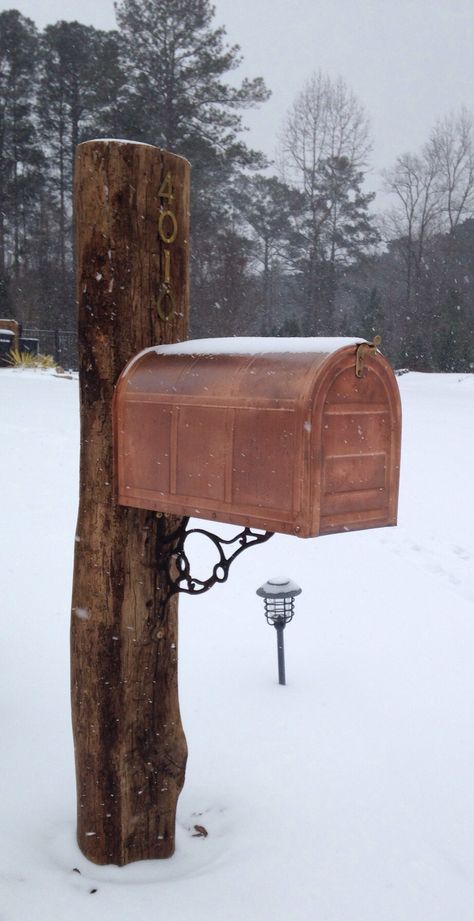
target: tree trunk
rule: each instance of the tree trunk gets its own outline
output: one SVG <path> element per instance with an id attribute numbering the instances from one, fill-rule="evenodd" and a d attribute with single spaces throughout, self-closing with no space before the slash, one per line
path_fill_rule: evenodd
<path id="1" fill-rule="evenodd" d="M 66 182 L 65 175 L 65 150 L 63 113 L 62 110 L 60 115 L 59 138 L 59 197 L 60 201 L 59 230 L 59 250 L 61 281 L 61 287 L 64 292 L 65 286 L 65 257 L 66 235 L 66 195 L 65 186 Z"/>
<path id="2" fill-rule="evenodd" d="M 112 401 L 115 383 L 126 362 L 140 350 L 155 343 L 179 341 L 186 337 L 188 308 L 188 247 L 189 165 L 184 159 L 147 145 L 115 141 L 91 141 L 78 146 L 75 176 L 75 230 L 79 324 L 81 425 L 80 496 L 76 539 L 71 628 L 72 710 L 78 798 L 78 842 L 84 854 L 94 862 L 124 864 L 140 859 L 168 857 L 174 852 L 176 803 L 184 781 L 187 750 L 180 718 L 177 683 L 177 596 L 162 610 L 164 593 L 156 579 L 156 555 L 160 530 L 176 528 L 177 519 L 160 519 L 152 512 L 118 506 L 114 500 L 114 471 L 112 433 Z M 176 306 L 168 320 L 161 320 L 157 311 L 165 263 Z M 177 237 L 166 246 L 158 231 L 159 211 L 173 212 L 177 228 Z M 165 262 L 164 249 L 171 251 Z"/>

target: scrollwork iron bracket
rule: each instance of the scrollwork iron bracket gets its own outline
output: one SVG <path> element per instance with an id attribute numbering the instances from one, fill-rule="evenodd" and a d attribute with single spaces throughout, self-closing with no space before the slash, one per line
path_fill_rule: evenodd
<path id="1" fill-rule="evenodd" d="M 186 593 L 192 595 L 202 594 L 218 583 L 222 583 L 227 580 L 232 562 L 247 548 L 263 543 L 273 536 L 273 532 L 257 532 L 247 527 L 232 538 L 225 539 L 202 528 L 188 528 L 189 518 L 183 518 L 178 528 L 168 534 L 159 528 L 156 559 L 159 578 L 165 582 L 168 589 L 163 606 L 164 608 L 172 596 L 177 593 Z M 186 540 L 192 535 L 201 535 L 211 541 L 218 552 L 218 562 L 213 566 L 211 574 L 207 579 L 201 579 L 191 574 L 191 564 L 186 552 Z M 226 554 L 226 548 L 239 544 L 230 554 Z"/>

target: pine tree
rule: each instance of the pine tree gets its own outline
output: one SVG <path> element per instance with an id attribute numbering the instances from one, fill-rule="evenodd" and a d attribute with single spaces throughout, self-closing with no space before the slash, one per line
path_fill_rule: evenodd
<path id="1" fill-rule="evenodd" d="M 375 285 L 369 291 L 365 291 L 359 294 L 358 300 L 357 321 L 357 333 L 369 340 L 373 339 L 375 335 L 381 335 L 383 331 L 384 322 L 382 301 L 378 290 Z"/>
<path id="2" fill-rule="evenodd" d="M 77 22 L 61 21 L 45 28 L 42 38 L 42 71 L 38 109 L 42 133 L 50 160 L 50 186 L 58 207 L 58 234 L 59 266 L 65 283 L 71 260 L 71 200 L 74 156 L 77 144 L 88 137 L 103 133 L 107 135 L 114 125 L 116 96 L 123 77 L 118 67 L 119 46 L 117 33 L 105 33 Z"/>
<path id="3" fill-rule="evenodd" d="M 35 97 L 35 71 L 38 53 L 38 36 L 34 23 L 15 10 L 0 13 L 0 262 L 0 285 L 3 293 L 4 309 L 8 309 L 5 300 L 9 276 L 18 284 L 22 267 L 27 259 L 31 222 L 33 218 L 41 182 L 40 169 L 43 161 L 35 128 L 33 112 Z M 13 308 L 9 303 L 8 308 L 13 312 Z"/>
<path id="4" fill-rule="evenodd" d="M 261 285 L 260 297 L 256 306 L 261 312 L 261 322 L 266 329 L 273 329 L 278 319 L 275 315 L 275 284 L 281 271 L 287 270 L 291 262 L 291 254 L 295 241 L 295 223 L 304 205 L 304 198 L 298 190 L 293 189 L 275 177 L 267 177 L 260 174 L 253 177 L 242 176 L 235 190 L 235 200 L 241 212 L 253 243 L 252 250 L 254 264 L 261 267 L 260 277 Z"/>
<path id="5" fill-rule="evenodd" d="M 155 144 L 187 157 L 192 165 L 192 250 L 193 328 L 196 333 L 206 322 L 206 313 L 215 313 L 215 305 L 227 302 L 229 289 L 235 285 L 234 264 L 227 256 L 230 250 L 238 265 L 246 265 L 245 241 L 241 240 L 241 253 L 236 252 L 238 237 L 235 229 L 231 190 L 241 168 L 257 168 L 266 164 L 264 158 L 247 147 L 241 138 L 243 110 L 266 100 L 269 94 L 262 79 L 244 80 L 237 88 L 226 82 L 226 76 L 240 64 L 239 47 L 226 44 L 226 29 L 213 27 L 214 9 L 208 0 L 121 0 L 116 5 L 117 22 L 121 31 L 123 54 L 122 63 L 126 78 L 120 96 L 122 136 Z M 216 280 L 205 276 L 206 264 L 214 275 L 219 265 L 223 274 L 220 292 L 216 290 Z M 236 319 L 223 312 L 220 323 L 228 318 L 231 325 Z M 211 249 L 214 253 L 213 266 L 209 266 L 208 256 Z"/>
<path id="6" fill-rule="evenodd" d="M 116 17 L 124 39 L 125 66 L 127 81 L 123 94 L 123 103 L 129 102 L 129 128 L 134 130 L 137 139 L 152 141 L 158 145 L 189 155 L 196 139 L 220 153 L 245 156 L 246 152 L 238 139 L 242 126 L 240 110 L 266 100 L 268 94 L 262 79 L 244 80 L 240 87 L 235 88 L 224 82 L 225 75 L 236 68 L 240 62 L 238 46 L 225 45 L 225 28 L 212 28 L 214 9 L 208 0 L 121 0 L 116 5 Z"/>

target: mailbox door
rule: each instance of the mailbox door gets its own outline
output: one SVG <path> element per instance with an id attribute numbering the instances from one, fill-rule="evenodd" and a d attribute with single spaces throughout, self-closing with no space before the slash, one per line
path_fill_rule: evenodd
<path id="1" fill-rule="evenodd" d="M 320 516 L 319 533 L 324 534 L 392 525 L 396 525 L 397 515 L 400 451 L 401 419 L 400 403 L 396 379 L 386 360 L 379 353 L 365 359 L 363 378 L 356 378 L 353 355 L 338 357 L 323 387 L 324 397 L 319 418 L 321 453 Z"/>

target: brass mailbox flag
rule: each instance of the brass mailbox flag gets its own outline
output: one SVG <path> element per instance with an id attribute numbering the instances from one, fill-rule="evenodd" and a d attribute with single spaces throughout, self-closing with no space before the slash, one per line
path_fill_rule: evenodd
<path id="1" fill-rule="evenodd" d="M 145 349 L 126 366 L 117 384 L 114 407 L 117 501 L 122 505 L 226 522 L 269 531 L 294 534 L 303 537 L 396 524 L 400 457 L 401 413 L 397 382 L 389 363 L 375 347 L 365 348 L 362 369 L 358 351 L 365 340 L 336 338 L 199 340 Z"/>

